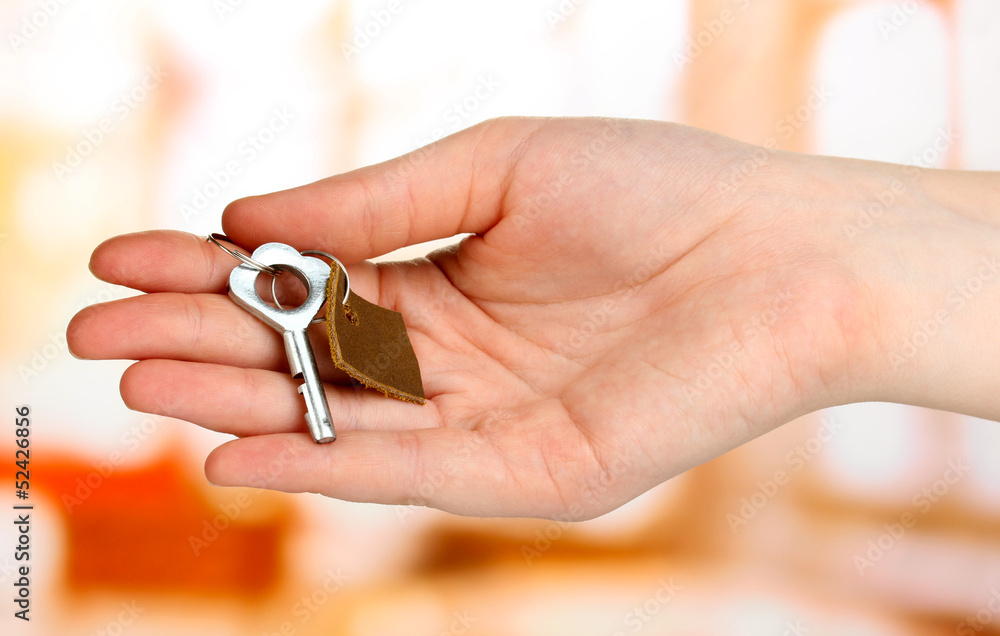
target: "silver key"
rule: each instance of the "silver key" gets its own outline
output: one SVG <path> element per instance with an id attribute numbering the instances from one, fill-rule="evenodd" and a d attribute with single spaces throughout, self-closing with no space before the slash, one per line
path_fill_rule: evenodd
<path id="1" fill-rule="evenodd" d="M 307 425 L 315 441 L 319 443 L 332 442 L 336 437 L 323 387 L 307 332 L 309 325 L 325 301 L 326 284 L 331 274 L 331 267 L 320 259 L 302 255 L 290 246 L 279 243 L 268 243 L 256 248 L 251 257 L 260 264 L 286 270 L 296 276 L 307 288 L 307 298 L 298 308 L 281 310 L 264 302 L 256 291 L 255 282 L 261 270 L 245 264 L 234 267 L 229 279 L 229 295 L 238 305 L 282 334 L 289 364 L 293 378 L 301 378 L 305 381 L 298 389 L 305 399 Z"/>

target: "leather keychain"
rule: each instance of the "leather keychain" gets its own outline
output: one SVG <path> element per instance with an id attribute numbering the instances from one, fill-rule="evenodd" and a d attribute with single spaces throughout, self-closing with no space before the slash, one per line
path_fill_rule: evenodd
<path id="1" fill-rule="evenodd" d="M 212 234 L 207 239 L 241 262 L 229 274 L 229 295 L 238 305 L 282 334 L 292 376 L 305 380 L 298 388 L 305 400 L 307 425 L 316 443 L 328 443 L 337 438 L 308 334 L 309 324 L 325 321 L 315 316 L 325 299 L 327 307 L 325 318 L 333 363 L 337 368 L 362 385 L 401 400 L 423 404 L 425 400 L 418 362 L 411 346 L 401 314 L 366 301 L 351 290 L 348 274 L 340 261 L 330 254 L 314 250 L 299 251 L 282 243 L 265 243 L 248 256 L 222 245 L 225 235 Z M 307 286 L 307 299 L 300 307 L 282 308 L 275 295 L 275 279 L 283 271 L 289 271 Z M 256 279 L 262 272 L 272 276 L 271 286 L 272 304 L 262 299 L 256 290 Z M 333 264 L 329 266 L 316 255 L 328 258 Z"/>
<path id="2" fill-rule="evenodd" d="M 418 362 L 409 340 L 401 314 L 369 302 L 350 291 L 342 267 L 333 267 L 326 291 L 327 305 L 326 322 L 333 362 L 340 369 L 364 386 L 376 389 L 386 395 L 422 405 L 425 399 Z"/>

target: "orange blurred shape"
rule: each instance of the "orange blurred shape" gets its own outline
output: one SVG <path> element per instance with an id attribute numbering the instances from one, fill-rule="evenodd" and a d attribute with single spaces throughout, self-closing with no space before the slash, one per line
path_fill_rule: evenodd
<path id="1" fill-rule="evenodd" d="M 39 472 L 38 486 L 57 503 L 56 508 L 64 517 L 66 542 L 65 579 L 70 592 L 82 592 L 100 588 L 122 588 L 139 591 L 255 598 L 272 590 L 280 580 L 283 551 L 291 531 L 291 507 L 273 495 L 244 490 L 226 490 L 225 499 L 213 504 L 183 469 L 177 452 L 167 454 L 146 465 L 129 469 L 117 467 L 109 462 L 89 462 L 79 457 L 55 457 Z"/>

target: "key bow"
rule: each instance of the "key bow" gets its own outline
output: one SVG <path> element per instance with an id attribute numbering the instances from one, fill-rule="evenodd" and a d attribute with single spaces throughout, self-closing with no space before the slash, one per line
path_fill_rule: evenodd
<path id="1" fill-rule="evenodd" d="M 255 283 L 260 271 L 245 264 L 234 267 L 229 279 L 229 295 L 240 306 L 276 330 L 306 329 L 325 301 L 325 287 L 331 273 L 331 267 L 319 258 L 302 255 L 292 247 L 284 244 L 274 242 L 261 245 L 251 254 L 254 260 L 264 265 L 281 268 L 296 276 L 308 289 L 306 300 L 297 308 L 279 309 L 265 302 L 256 291 Z"/>

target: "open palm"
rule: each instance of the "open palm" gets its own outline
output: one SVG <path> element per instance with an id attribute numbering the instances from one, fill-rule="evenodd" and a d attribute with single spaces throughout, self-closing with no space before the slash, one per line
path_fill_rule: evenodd
<path id="1" fill-rule="evenodd" d="M 422 406 L 392 400 L 374 392 L 330 384 L 326 388 L 339 441 L 317 446 L 305 431 L 302 403 L 286 370 L 281 336 L 234 305 L 224 291 L 234 259 L 196 237 L 175 232 L 151 232 L 114 238 L 96 249 L 91 267 L 100 278 L 151 293 L 85 309 L 69 325 L 71 350 L 81 357 L 138 359 L 122 378 L 122 396 L 131 407 L 187 420 L 239 436 L 211 453 L 205 471 L 213 483 L 316 492 L 349 500 L 424 504 L 463 514 L 588 518 L 610 510 L 666 479 L 812 409 L 844 400 L 850 375 L 845 352 L 867 346 L 864 290 L 839 261 L 823 221 L 784 191 L 803 161 L 686 127 L 653 122 L 585 119 L 503 119 L 485 123 L 395 160 L 283 192 L 240 200 L 226 208 L 222 228 L 248 250 L 271 240 L 331 252 L 347 264 L 356 294 L 402 313 L 419 361 L 428 403 Z M 471 232 L 460 244 L 413 262 L 372 265 L 364 260 L 406 245 Z"/>

